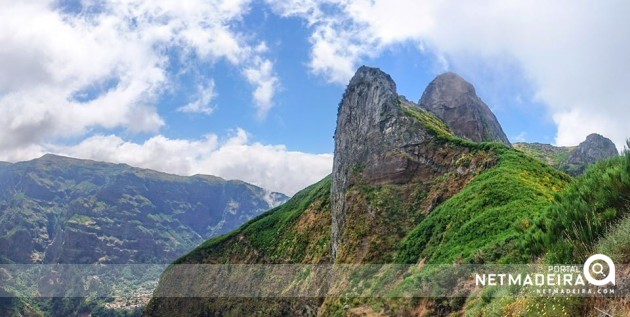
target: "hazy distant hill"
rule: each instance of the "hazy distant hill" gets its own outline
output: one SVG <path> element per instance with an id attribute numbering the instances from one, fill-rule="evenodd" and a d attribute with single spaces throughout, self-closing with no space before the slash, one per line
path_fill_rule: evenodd
<path id="1" fill-rule="evenodd" d="M 7 263 L 168 263 L 210 237 L 233 230 L 246 221 L 269 209 L 278 205 L 288 198 L 282 194 L 268 192 L 258 187 L 239 181 L 228 181 L 212 176 L 184 177 L 131 167 L 123 164 L 113 164 L 49 155 L 27 162 L 0 164 L 0 261 Z"/>

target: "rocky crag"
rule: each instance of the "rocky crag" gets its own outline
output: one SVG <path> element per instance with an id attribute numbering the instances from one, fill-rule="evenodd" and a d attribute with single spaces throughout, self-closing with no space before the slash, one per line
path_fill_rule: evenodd
<path id="1" fill-rule="evenodd" d="M 497 119 L 490 109 L 476 94 L 474 86 L 455 73 L 447 72 L 436 77 L 428 86 L 424 92 L 419 102 L 420 106 L 430 111 L 446 123 L 454 134 L 460 137 L 469 139 L 476 142 L 501 142 L 507 145 L 511 145 L 509 141 Z"/>
<path id="2" fill-rule="evenodd" d="M 560 189 L 564 181 L 564 175 L 525 156 L 501 143 L 479 143 L 459 137 L 450 130 L 459 128 L 457 121 L 450 127 L 427 109 L 398 95 L 395 84 L 389 75 L 376 68 L 361 67 L 349 83 L 339 106 L 335 142 L 335 154 L 333 172 L 331 176 L 297 194 L 287 203 L 257 218 L 230 234 L 207 241 L 194 251 L 178 260 L 176 264 L 209 263 L 408 263 L 425 262 L 448 263 L 457 259 L 483 258 L 482 252 L 493 250 L 493 254 L 517 254 L 519 249 L 503 240 L 518 233 L 500 231 L 504 224 L 491 228 L 465 223 L 481 219 L 465 213 L 478 211 L 472 206 L 459 206 L 464 214 L 457 217 L 462 223 L 444 223 L 444 217 L 452 218 L 452 207 L 441 207 L 452 201 L 476 202 L 474 197 L 499 194 L 484 192 L 500 190 L 500 186 L 473 184 L 499 181 L 506 169 L 511 168 L 515 161 L 528 164 L 515 164 L 515 168 L 532 170 L 509 174 L 508 181 L 520 173 L 526 173 L 529 182 L 514 184 L 522 188 L 501 194 L 502 198 L 484 202 L 490 213 L 503 213 L 506 198 L 517 204 L 504 219 L 509 223 L 526 216 L 523 206 L 538 206 L 551 194 L 525 184 L 535 183 L 528 178 L 540 176 L 545 178 L 547 187 Z M 167 272 L 163 277 L 153 299 L 145 312 L 149 316 L 195 315 L 214 314 L 225 315 L 254 310 L 265 315 L 337 315 L 347 306 L 340 298 L 280 299 L 260 299 L 166 298 L 158 295 L 182 278 Z M 445 251 L 450 243 L 461 243 L 460 251 Z M 484 236 L 484 242 L 477 244 L 473 236 Z M 404 312 L 413 306 L 406 302 Z M 476 180 L 485 175 L 491 180 Z M 512 197 L 517 192 L 524 197 Z"/>
<path id="3" fill-rule="evenodd" d="M 586 140 L 579 144 L 576 149 L 568 158 L 568 163 L 570 164 L 586 166 L 596 163 L 598 161 L 608 158 L 618 156 L 619 154 L 615 145 L 611 140 L 599 134 L 594 133 L 587 136 Z"/>
<path id="4" fill-rule="evenodd" d="M 554 146 L 549 144 L 533 143 L 515 143 L 514 147 L 558 169 L 575 176 L 582 174 L 590 165 L 602 160 L 618 156 L 619 154 L 614 143 L 610 139 L 594 133 L 587 136 L 586 140 L 581 143 L 577 146 Z"/>
<path id="5" fill-rule="evenodd" d="M 339 246 L 344 238 L 344 225 L 347 214 L 357 208 L 348 204 L 348 189 L 357 183 L 368 184 L 372 186 L 390 184 L 416 184 L 416 191 L 432 192 L 432 185 L 438 176 L 449 176 L 453 188 L 431 196 L 434 200 L 427 209 L 447 199 L 478 171 L 493 164 L 495 160 L 489 155 L 473 155 L 468 147 L 443 141 L 452 135 L 450 131 L 454 128 L 470 136 L 487 133 L 481 130 L 473 133 L 475 127 L 463 127 L 460 122 L 453 121 L 449 127 L 429 113 L 425 109 L 397 94 L 396 86 L 391 77 L 378 69 L 363 66 L 359 69 L 348 85 L 339 107 L 335 140 L 335 149 L 332 179 L 332 247 L 333 257 L 337 257 Z M 443 81 L 454 76 L 440 76 L 429 85 L 423 99 L 442 100 L 448 95 L 447 101 L 460 100 L 445 92 L 453 85 L 468 84 L 462 81 Z M 468 155 L 472 164 L 463 167 L 460 160 Z M 454 94 L 463 93 L 467 96 L 471 92 L 467 89 Z"/>

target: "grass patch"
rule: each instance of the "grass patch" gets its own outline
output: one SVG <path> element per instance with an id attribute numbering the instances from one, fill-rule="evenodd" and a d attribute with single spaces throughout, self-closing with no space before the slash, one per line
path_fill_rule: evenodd
<path id="1" fill-rule="evenodd" d="M 492 261 L 503 263 L 519 263 L 531 259 L 533 252 L 528 245 L 521 242 L 524 233 L 529 230 L 532 223 L 542 216 L 543 212 L 552 200 L 555 194 L 563 189 L 570 180 L 569 176 L 554 169 L 515 150 L 507 150 L 501 153 L 497 165 L 478 176 L 460 192 L 439 206 L 407 236 L 401 244 L 397 262 L 406 263 L 415 263 L 422 258 L 426 258 L 427 263 L 479 262 Z"/>
<path id="2" fill-rule="evenodd" d="M 433 134 L 438 137 L 447 139 L 455 136 L 450 130 L 448 126 L 441 120 L 427 110 L 419 107 L 405 106 L 401 107 L 405 115 L 413 118 L 417 120 Z"/>
<path id="3" fill-rule="evenodd" d="M 611 227 L 610 231 L 598 242 L 595 248 L 598 252 L 608 255 L 616 263 L 630 263 L 630 216 L 626 216 L 617 224 Z"/>

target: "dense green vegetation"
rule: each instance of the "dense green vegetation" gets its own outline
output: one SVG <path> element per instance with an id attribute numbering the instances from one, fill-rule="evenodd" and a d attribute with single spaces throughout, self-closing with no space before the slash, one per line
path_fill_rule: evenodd
<path id="1" fill-rule="evenodd" d="M 622 217 L 625 217 L 617 224 L 613 224 L 607 232 L 599 241 L 595 247 L 595 252 L 605 254 L 611 257 L 615 263 L 623 263 L 625 264 L 630 263 L 630 217 L 626 208 L 626 214 Z"/>
<path id="2" fill-rule="evenodd" d="M 611 257 L 615 263 L 628 263 L 630 259 L 630 185 L 630 156 L 627 149 L 623 156 L 596 163 L 581 176 L 575 179 L 560 193 L 555 195 L 552 203 L 544 209 L 543 214 L 522 239 L 523 243 L 532 247 L 535 255 L 540 256 L 545 263 L 566 264 L 582 263 L 586 257 L 596 253 L 602 253 Z M 515 315 L 522 316 L 538 316 L 544 313 L 550 316 L 575 316 L 587 314 L 593 305 L 613 316 L 628 316 L 630 309 L 625 301 L 618 298 L 533 297 L 521 296 L 507 292 L 503 297 L 471 297 L 466 305 L 466 312 L 471 316 Z M 489 292 L 496 291 L 490 288 Z"/>
<path id="3" fill-rule="evenodd" d="M 556 203 L 549 208 L 548 217 L 537 222 L 536 229 L 529 238 L 537 245 L 540 252 L 547 252 L 547 261 L 555 263 L 579 263 L 593 252 L 594 243 L 600 239 L 623 217 L 627 217 L 630 207 L 630 156 L 627 151 L 623 156 L 600 162 L 589 168 L 583 176 L 579 177 L 560 195 L 556 196 Z"/>
<path id="4" fill-rule="evenodd" d="M 531 227 L 537 219 L 542 217 L 544 209 L 549 205 L 555 194 L 563 189 L 569 180 L 567 175 L 513 150 L 503 150 L 496 166 L 478 176 L 466 187 L 456 195 L 439 206 L 423 221 L 412 232 L 401 244 L 401 253 L 397 261 L 405 263 L 414 263 L 423 258 L 429 263 L 475 262 L 496 261 L 507 263 L 523 262 L 531 259 L 533 252 L 528 245 L 520 242 L 521 235 Z"/>
<path id="5" fill-rule="evenodd" d="M 570 180 L 569 176 L 521 152 L 511 149 L 501 143 L 478 143 L 456 137 L 451 133 L 443 122 L 424 109 L 417 107 L 402 107 L 406 114 L 418 120 L 443 142 L 460 145 L 475 151 L 485 150 L 497 156 L 498 160 L 496 166 L 482 173 L 460 192 L 437 207 L 400 244 L 400 253 L 396 260 L 402 263 L 414 263 L 423 258 L 427 263 L 478 262 L 490 261 L 509 262 L 522 262 L 532 258 L 535 252 L 534 247 L 521 241 L 522 234 L 530 230 L 534 223 L 543 218 L 545 210 L 556 194 L 562 190 Z"/>

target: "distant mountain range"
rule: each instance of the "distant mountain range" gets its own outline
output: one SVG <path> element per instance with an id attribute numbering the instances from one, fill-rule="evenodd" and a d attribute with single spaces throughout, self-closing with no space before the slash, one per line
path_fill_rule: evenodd
<path id="1" fill-rule="evenodd" d="M 286 201 L 289 197 L 240 181 L 228 181 L 218 177 L 199 175 L 188 177 L 172 175 L 125 165 L 82 160 L 46 154 L 41 158 L 26 162 L 0 164 L 0 262 L 5 263 L 168 263 L 213 236 L 231 231 L 255 216 Z"/>

